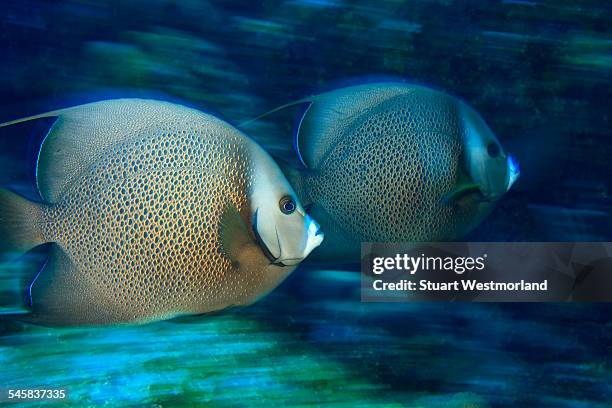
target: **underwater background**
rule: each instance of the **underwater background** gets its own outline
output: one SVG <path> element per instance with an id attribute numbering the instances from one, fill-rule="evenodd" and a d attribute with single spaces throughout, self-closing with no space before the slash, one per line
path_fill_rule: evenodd
<path id="1" fill-rule="evenodd" d="M 505 147 L 521 164 L 522 176 L 489 217 L 464 240 L 479 241 L 612 241 L 612 126 L 612 3 L 600 1 L 427 1 L 349 1 L 331 0 L 247 1 L 92 0 L 3 1 L 0 16 L 0 122 L 76 104 L 113 97 L 150 97 L 182 103 L 213 113 L 236 125 L 282 104 L 340 86 L 391 77 L 435 87 L 467 101 L 482 115 Z M 569 304 L 360 303 L 360 276 L 355 266 L 333 267 L 302 264 L 277 290 L 253 306 L 208 317 L 130 327 L 55 329 L 34 326 L 6 327 L 0 338 L 0 387 L 50 387 L 66 389 L 70 398 L 58 406 L 193 406 L 312 405 L 440 407 L 612 407 L 612 304 Z M 34 159 L 49 120 L 0 129 L 0 184 L 34 197 Z M 292 132 L 271 119 L 259 122 L 248 132 L 274 154 L 288 154 Z M 18 273 L 18 268 L 36 268 L 44 255 L 44 248 L 14 264 L 1 266 L 3 276 Z"/>

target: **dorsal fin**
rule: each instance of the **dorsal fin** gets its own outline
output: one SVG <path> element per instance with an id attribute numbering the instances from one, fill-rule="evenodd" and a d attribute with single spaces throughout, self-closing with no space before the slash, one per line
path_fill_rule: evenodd
<path id="1" fill-rule="evenodd" d="M 306 104 L 301 116 L 295 123 L 293 146 L 300 162 L 305 166 L 311 169 L 316 169 L 326 152 L 342 134 L 342 129 L 350 123 L 352 119 L 369 108 L 394 96 L 410 92 L 419 87 L 399 82 L 381 82 L 347 87 L 305 98 L 285 104 L 245 122 L 240 124 L 238 128 L 243 128 L 259 119 L 266 117 L 276 112 L 302 104 Z M 293 161 L 284 158 L 288 163 Z"/>
<path id="2" fill-rule="evenodd" d="M 0 124 L 1 127 L 35 119 L 58 116 L 57 120 L 51 127 L 40 148 L 37 161 L 36 177 L 38 189 L 43 200 L 50 203 L 57 201 L 67 185 L 95 162 L 106 149 L 117 144 L 122 143 L 141 134 L 143 130 L 159 128 L 160 125 L 168 125 L 182 119 L 202 115 L 198 111 L 183 106 L 155 100 L 135 99 L 117 99 L 91 103 L 54 111 Z"/>
<path id="3" fill-rule="evenodd" d="M 294 143 L 302 160 L 307 167 L 315 169 L 319 166 L 321 160 L 329 149 L 336 144 L 337 140 L 343 135 L 343 130 L 352 123 L 355 118 L 372 107 L 392 97 L 413 91 L 417 87 L 398 82 L 385 82 L 360 85 L 342 88 L 319 95 L 311 99 L 312 103 L 301 119 Z"/>
<path id="4" fill-rule="evenodd" d="M 307 103 L 311 101 L 312 97 L 308 97 L 295 101 L 293 101 L 277 107 L 253 118 L 240 123 L 236 128 L 243 128 L 254 122 L 258 120 L 285 109 L 291 107 L 298 105 L 302 103 Z"/>
<path id="5" fill-rule="evenodd" d="M 240 123 L 237 127 L 248 134 L 253 136 L 265 147 L 268 152 L 277 162 L 281 161 L 285 164 L 301 171 L 305 170 L 305 164 L 299 155 L 299 152 L 295 143 L 295 135 L 299 128 L 299 124 L 305 112 L 311 104 L 311 98 L 307 97 L 296 101 L 291 102 L 275 108 L 256 117 Z M 265 117 L 269 120 L 262 121 Z M 290 139 L 289 134 L 293 134 Z"/>

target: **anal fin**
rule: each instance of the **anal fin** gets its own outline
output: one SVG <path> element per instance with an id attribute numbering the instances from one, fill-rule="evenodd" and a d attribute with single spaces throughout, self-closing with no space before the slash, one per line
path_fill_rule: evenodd
<path id="1" fill-rule="evenodd" d="M 55 326 L 104 324 L 117 322 L 117 311 L 106 302 L 104 296 L 96 290 L 89 280 L 76 266 L 69 257 L 59 245 L 53 244 L 49 257 L 45 265 L 29 286 L 28 293 L 31 302 L 32 314 L 26 320 L 38 324 Z"/>

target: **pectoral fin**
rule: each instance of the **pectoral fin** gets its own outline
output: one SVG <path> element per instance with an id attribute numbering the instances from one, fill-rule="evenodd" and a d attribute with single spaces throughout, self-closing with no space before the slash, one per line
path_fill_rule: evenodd
<path id="1" fill-rule="evenodd" d="M 161 101 L 140 99 L 116 99 L 96 102 L 53 111 L 4 123 L 0 123 L 0 127 L 37 119 L 51 117 L 58 117 L 45 138 L 39 150 L 36 171 L 36 181 L 41 196 L 45 202 L 56 203 L 68 185 L 91 166 L 109 148 L 139 137 L 142 132 L 159 132 L 171 122 L 175 127 L 179 123 L 189 123 L 202 118 L 203 113 L 190 108 Z"/>
<path id="2" fill-rule="evenodd" d="M 219 229 L 220 239 L 224 253 L 234 264 L 239 264 L 246 250 L 251 246 L 256 245 L 249 229 L 246 223 L 240 214 L 237 208 L 232 203 L 228 203 L 225 210 L 222 215 Z"/>
<path id="3" fill-rule="evenodd" d="M 110 301 L 105 292 L 92 283 L 81 271 L 66 252 L 58 244 L 53 244 L 46 264 L 34 278 L 28 288 L 27 293 L 32 309 L 32 314 L 19 319 L 20 320 L 50 326 L 67 326 L 109 324 L 127 320 L 123 317 L 127 312 Z"/>
<path id="4" fill-rule="evenodd" d="M 465 184 L 460 184 L 453 189 L 442 197 L 441 202 L 445 205 L 452 205 L 458 202 L 462 198 L 468 195 L 476 193 L 480 193 L 480 189 L 478 185 L 474 183 L 463 183 Z"/>

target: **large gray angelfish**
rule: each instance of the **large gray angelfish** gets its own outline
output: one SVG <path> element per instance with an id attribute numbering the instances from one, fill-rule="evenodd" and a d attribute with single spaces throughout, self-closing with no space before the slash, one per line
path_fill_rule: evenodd
<path id="1" fill-rule="evenodd" d="M 301 103 L 307 103 L 307 108 L 295 130 L 294 146 L 301 164 L 282 168 L 310 214 L 319 221 L 326 234 L 326 241 L 310 259 L 330 261 L 339 260 L 359 260 L 360 242 L 442 241 L 460 238 L 476 226 L 492 209 L 495 203 L 512 185 L 519 175 L 518 165 L 504 150 L 495 136 L 478 113 L 461 101 L 444 93 L 424 87 L 397 82 L 387 82 L 362 85 L 343 88 L 285 105 L 271 112 Z"/>
<path id="2" fill-rule="evenodd" d="M 323 239 L 316 222 L 307 215 L 280 169 L 264 150 L 241 132 L 213 116 L 179 105 L 151 100 L 122 99 L 97 102 L 10 122 L 3 125 L 44 117 L 58 116 L 41 146 L 37 166 L 37 183 L 42 202 L 34 203 L 6 190 L 0 190 L 0 251 L 18 254 L 44 243 L 52 242 L 51 255 L 41 271 L 29 277 L 21 277 L 25 306 L 31 313 L 12 316 L 21 320 L 50 325 L 104 324 L 149 321 L 189 314 L 198 314 L 251 303 L 275 288 Z"/>

